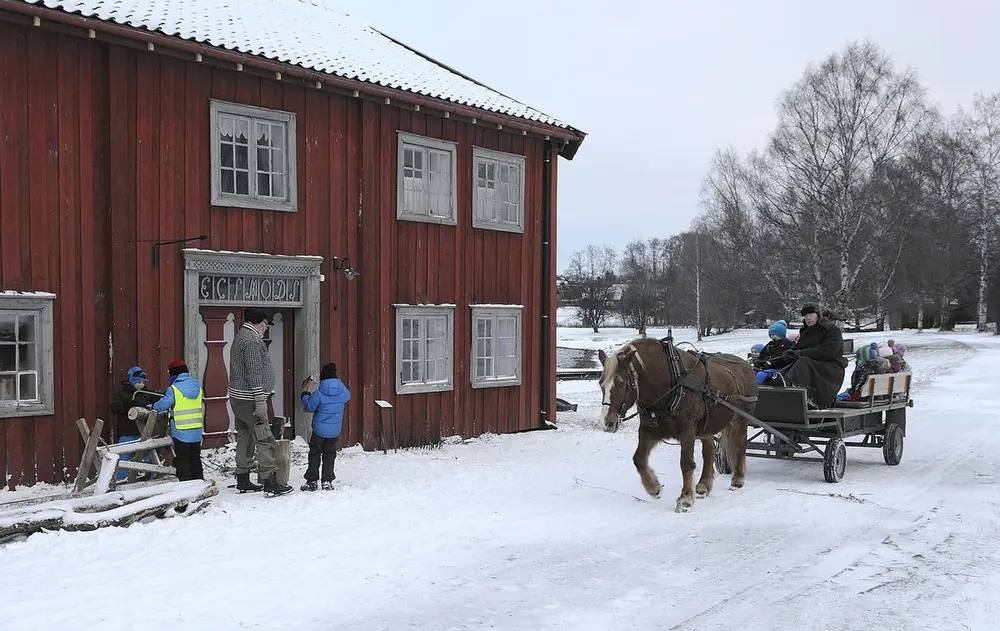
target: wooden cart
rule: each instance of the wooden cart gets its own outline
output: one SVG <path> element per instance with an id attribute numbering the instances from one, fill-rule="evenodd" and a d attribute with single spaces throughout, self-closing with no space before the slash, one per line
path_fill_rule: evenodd
<path id="1" fill-rule="evenodd" d="M 840 482 L 846 472 L 846 446 L 882 448 L 885 463 L 893 467 L 901 462 L 906 431 L 906 408 L 913 406 L 910 391 L 912 372 L 871 375 L 862 387 L 860 401 L 837 402 L 833 408 L 808 410 L 806 389 L 796 387 L 759 387 L 757 404 L 753 416 L 746 419 L 757 431 L 751 434 L 747 446 L 747 457 L 785 459 L 805 459 L 822 461 L 825 480 L 831 483 Z M 717 439 L 716 468 L 719 473 L 731 474 L 731 467 Z M 814 451 L 818 456 L 810 456 Z"/>

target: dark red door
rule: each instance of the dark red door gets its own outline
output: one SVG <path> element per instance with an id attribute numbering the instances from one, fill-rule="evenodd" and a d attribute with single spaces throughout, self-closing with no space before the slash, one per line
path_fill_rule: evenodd
<path id="1" fill-rule="evenodd" d="M 228 442 L 232 416 L 228 403 L 228 346 L 239 327 L 243 325 L 243 309 L 236 307 L 203 307 L 199 310 L 206 327 L 203 341 L 206 351 L 202 377 L 206 410 L 204 444 L 206 448 L 221 446 Z M 276 374 L 275 395 L 269 402 L 269 411 L 272 418 L 283 417 L 286 421 L 285 437 L 292 438 L 299 385 L 295 383 L 294 368 L 294 309 L 273 310 L 274 325 L 269 327 L 264 339 L 269 351 Z"/>

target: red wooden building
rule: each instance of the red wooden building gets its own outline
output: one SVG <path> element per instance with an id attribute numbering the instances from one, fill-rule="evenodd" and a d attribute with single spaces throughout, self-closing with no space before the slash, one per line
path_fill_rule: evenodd
<path id="1" fill-rule="evenodd" d="M 378 445 L 378 399 L 395 405 L 400 446 L 422 444 L 441 437 L 542 428 L 555 419 L 555 249 L 557 156 L 572 159 L 585 134 L 485 86 L 350 18 L 304 0 L 139 0 L 103 1 L 0 0 L 0 466 L 9 486 L 65 479 L 78 465 L 82 445 L 74 419 L 110 418 L 109 403 L 130 365 L 143 365 L 154 388 L 164 386 L 168 362 L 182 356 L 206 387 L 206 443 L 225 443 L 231 418 L 226 399 L 228 344 L 246 306 L 265 306 L 276 312 L 269 349 L 281 375 L 273 406 L 303 436 L 310 421 L 295 402 L 300 380 L 334 360 L 355 398 L 347 407 L 344 444 Z"/>

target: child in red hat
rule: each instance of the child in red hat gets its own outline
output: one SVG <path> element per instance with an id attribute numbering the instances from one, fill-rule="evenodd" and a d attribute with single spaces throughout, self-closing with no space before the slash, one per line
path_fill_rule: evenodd
<path id="1" fill-rule="evenodd" d="M 200 383 L 189 373 L 188 368 L 183 360 L 175 360 L 168 365 L 170 384 L 163 398 L 151 407 L 159 413 L 170 412 L 170 431 L 174 442 L 174 455 L 173 463 L 179 480 L 204 479 L 201 459 L 200 455 L 204 421 L 203 390 Z"/>

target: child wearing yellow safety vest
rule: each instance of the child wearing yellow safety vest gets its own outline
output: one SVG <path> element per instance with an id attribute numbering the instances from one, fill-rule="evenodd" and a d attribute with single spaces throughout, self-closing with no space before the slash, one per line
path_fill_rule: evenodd
<path id="1" fill-rule="evenodd" d="M 170 427 L 175 453 L 173 462 L 178 480 L 204 479 L 201 458 L 201 445 L 204 419 L 203 398 L 203 391 L 200 383 L 189 374 L 186 364 L 181 359 L 169 363 L 168 372 L 170 383 L 165 395 L 151 407 L 159 413 L 170 412 Z"/>

